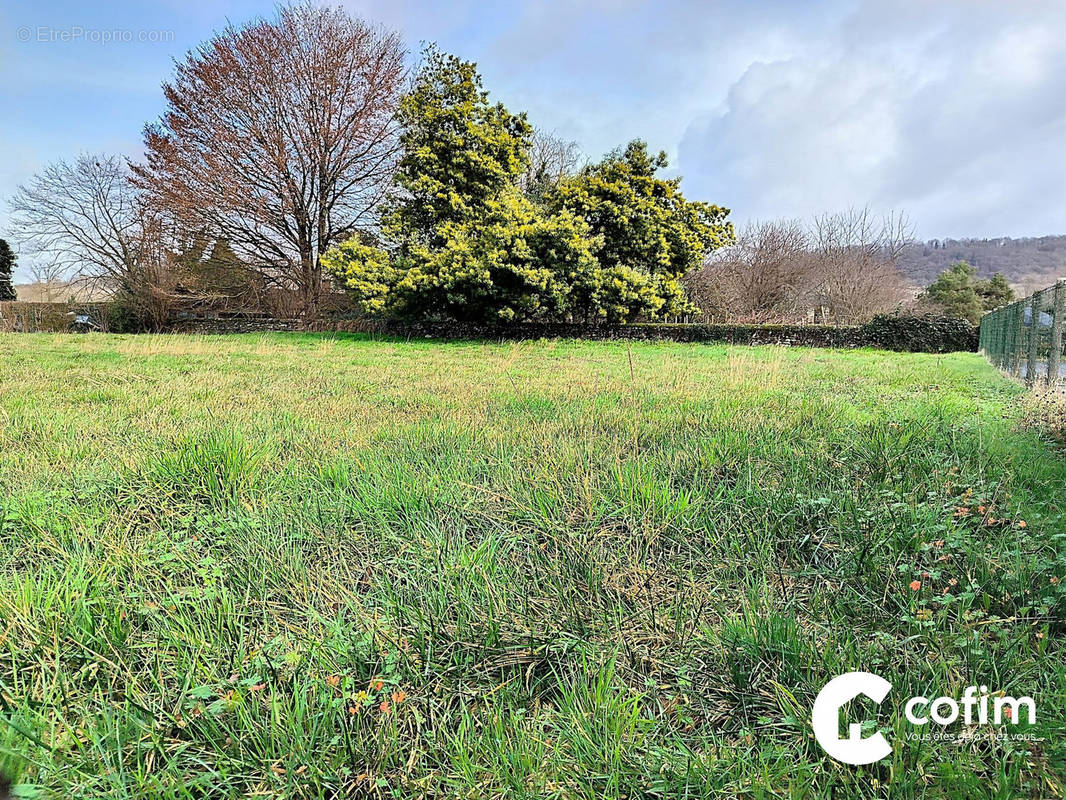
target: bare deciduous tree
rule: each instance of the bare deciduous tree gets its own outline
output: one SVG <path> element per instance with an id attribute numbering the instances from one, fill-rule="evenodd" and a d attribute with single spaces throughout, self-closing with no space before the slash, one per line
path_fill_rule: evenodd
<path id="1" fill-rule="evenodd" d="M 891 310 L 914 297 L 897 265 L 903 250 L 912 239 L 912 229 L 906 217 L 900 214 L 891 214 L 881 219 L 875 218 L 867 207 L 821 216 L 815 220 L 812 233 L 812 251 L 817 273 L 819 302 L 828 310 L 828 320 L 840 324 L 866 321 L 875 314 Z"/>
<path id="2" fill-rule="evenodd" d="M 745 322 L 801 322 L 813 317 L 819 321 L 839 324 L 862 323 L 878 313 L 888 312 L 913 299 L 913 294 L 896 264 L 910 240 L 910 227 L 905 217 L 895 214 L 876 219 L 867 208 L 819 216 L 807 230 L 799 222 L 783 220 L 750 224 L 739 236 L 736 244 L 715 254 L 702 268 L 686 277 L 687 288 L 706 317 Z"/>
<path id="3" fill-rule="evenodd" d="M 167 260 L 160 219 L 150 211 L 138 189 L 131 182 L 129 169 L 121 156 L 81 155 L 72 163 L 60 161 L 48 166 L 16 191 L 10 202 L 13 235 L 32 257 L 31 271 L 51 285 L 64 278 L 79 280 L 83 286 L 91 283 L 126 295 L 149 325 L 158 326 L 165 322 L 157 289 L 166 276 Z"/>
<path id="4" fill-rule="evenodd" d="M 810 305 L 813 286 L 812 268 L 807 235 L 799 222 L 781 220 L 751 223 L 738 236 L 735 245 L 716 252 L 702 269 L 688 281 L 692 297 L 706 315 L 718 314 L 732 320 L 748 322 L 764 322 L 790 320 L 804 317 Z"/>
<path id="5" fill-rule="evenodd" d="M 168 108 L 159 123 L 145 127 L 146 165 L 136 169 L 138 180 L 159 207 L 189 230 L 205 229 L 229 242 L 237 253 L 277 285 L 298 291 L 306 314 L 315 315 L 323 280 L 319 257 L 331 245 L 375 224 L 376 207 L 391 175 L 398 150 L 394 114 L 403 84 L 405 51 L 399 36 L 350 17 L 343 9 L 304 4 L 282 7 L 274 21 L 258 20 L 240 28 L 230 26 L 191 53 L 178 65 L 173 81 L 164 87 Z"/>
<path id="6" fill-rule="evenodd" d="M 542 195 L 545 190 L 567 176 L 575 173 L 581 164 L 582 154 L 577 142 L 563 139 L 554 134 L 535 129 L 528 154 L 529 163 L 525 173 L 520 177 L 520 188 L 529 195 Z"/>
<path id="7" fill-rule="evenodd" d="M 81 155 L 72 163 L 61 161 L 49 165 L 16 191 L 10 201 L 15 236 L 30 253 L 38 256 L 42 272 L 52 278 L 91 273 L 102 275 L 125 275 L 138 260 L 142 220 L 142 209 L 124 161 L 117 156 Z"/>
<path id="8" fill-rule="evenodd" d="M 70 271 L 64 259 L 60 253 L 35 253 L 29 267 L 29 272 L 40 296 L 47 302 L 56 302 L 61 296 L 68 284 L 66 279 Z"/>

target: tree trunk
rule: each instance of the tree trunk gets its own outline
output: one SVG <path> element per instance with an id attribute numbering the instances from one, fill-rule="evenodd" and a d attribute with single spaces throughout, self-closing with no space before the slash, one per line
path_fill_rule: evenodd
<path id="1" fill-rule="evenodd" d="M 302 313 L 306 321 L 313 322 L 317 317 L 322 285 L 321 267 L 310 252 L 301 254 L 301 268 L 302 284 L 300 288 L 301 296 Z"/>

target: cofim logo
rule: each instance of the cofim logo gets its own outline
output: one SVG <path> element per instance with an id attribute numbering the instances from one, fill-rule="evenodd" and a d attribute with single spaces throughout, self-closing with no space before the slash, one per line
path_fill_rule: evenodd
<path id="1" fill-rule="evenodd" d="M 870 672 L 849 672 L 830 680 L 819 693 L 812 709 L 812 725 L 817 741 L 830 756 L 844 763 L 855 765 L 869 764 L 887 757 L 893 749 L 881 732 L 863 738 L 861 723 L 849 723 L 847 739 L 839 737 L 839 713 L 842 706 L 862 695 L 880 705 L 892 688 L 888 681 Z M 904 706 L 904 716 L 913 725 L 924 726 L 931 722 L 947 727 L 961 718 L 965 724 L 988 724 L 991 710 L 991 723 L 999 725 L 1006 721 L 1016 725 L 1021 721 L 1023 710 L 1027 711 L 1028 723 L 1035 724 L 1035 701 L 1030 697 L 989 696 L 987 685 L 965 687 L 961 700 L 945 696 L 932 699 L 921 696 L 911 697 Z"/>
<path id="2" fill-rule="evenodd" d="M 848 739 L 839 739 L 839 711 L 842 706 L 861 695 L 866 696 L 880 705 L 891 689 L 891 684 L 879 676 L 866 672 L 849 672 L 834 678 L 825 685 L 816 698 L 812 711 L 812 725 L 817 741 L 830 756 L 845 763 L 856 765 L 869 764 L 882 759 L 892 752 L 891 746 L 880 732 L 865 738 L 861 737 L 861 723 L 850 723 Z"/>

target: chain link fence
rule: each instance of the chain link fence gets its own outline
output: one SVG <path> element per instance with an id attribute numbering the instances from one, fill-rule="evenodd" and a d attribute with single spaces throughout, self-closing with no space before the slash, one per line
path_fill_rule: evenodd
<path id="1" fill-rule="evenodd" d="M 1050 386 L 1061 386 L 1066 376 L 1066 363 L 1063 358 L 1063 329 L 1066 324 L 1066 279 L 1060 279 L 1056 285 L 988 313 L 982 317 L 980 325 L 980 349 L 992 363 L 1010 375 L 1024 379 L 1029 386 L 1045 383 Z"/>

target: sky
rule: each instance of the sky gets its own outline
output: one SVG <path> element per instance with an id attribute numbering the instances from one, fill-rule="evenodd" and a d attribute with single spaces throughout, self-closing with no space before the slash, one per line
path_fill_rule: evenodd
<path id="1" fill-rule="evenodd" d="M 735 223 L 783 217 L 801 219 L 854 206 L 907 214 L 919 238 L 1022 236 L 1066 234 L 1066 0 L 498 0 L 347 0 L 342 4 L 353 14 L 402 32 L 414 55 L 428 41 L 479 64 L 487 90 L 513 110 L 525 110 L 535 126 L 576 141 L 591 159 L 636 137 L 667 153 L 688 197 L 727 206 Z M 162 84 L 171 76 L 175 59 L 226 25 L 273 14 L 275 3 L 249 0 L 165 0 L 98 3 L 0 0 L 0 199 L 48 163 L 87 152 L 115 152 L 138 158 L 143 126 L 163 113 Z M 6 202 L 0 201 L 0 237 L 9 221 Z"/>

